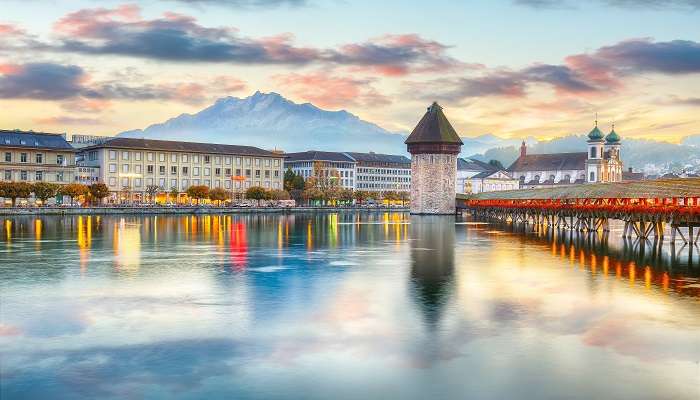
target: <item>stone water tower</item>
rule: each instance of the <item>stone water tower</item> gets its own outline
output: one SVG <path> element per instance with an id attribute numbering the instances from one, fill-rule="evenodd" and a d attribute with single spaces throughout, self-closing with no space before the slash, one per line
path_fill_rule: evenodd
<path id="1" fill-rule="evenodd" d="M 434 102 L 406 140 L 408 152 L 412 154 L 411 177 L 411 214 L 455 214 L 455 205 L 456 159 L 463 143 L 445 116 L 440 106 Z"/>

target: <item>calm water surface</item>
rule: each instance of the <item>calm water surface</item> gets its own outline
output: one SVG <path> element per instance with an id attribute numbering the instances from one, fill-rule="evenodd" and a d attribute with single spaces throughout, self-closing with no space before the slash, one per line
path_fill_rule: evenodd
<path id="1" fill-rule="evenodd" d="M 700 399 L 700 288 L 697 249 L 688 264 L 688 249 L 680 250 L 681 260 L 669 261 L 668 249 L 637 256 L 613 235 L 607 244 L 595 238 L 558 236 L 551 232 L 516 233 L 510 228 L 445 217 L 410 217 L 403 213 L 294 214 L 290 215 L 98 217 L 24 217 L 5 219 L 0 238 L 0 397 L 4 399 L 454 399 Z"/>

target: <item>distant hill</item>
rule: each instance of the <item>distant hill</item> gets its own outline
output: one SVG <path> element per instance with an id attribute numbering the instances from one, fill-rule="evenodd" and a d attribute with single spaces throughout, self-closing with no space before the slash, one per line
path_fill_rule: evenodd
<path id="1" fill-rule="evenodd" d="M 183 114 L 162 123 L 152 125 L 146 128 L 123 132 L 118 136 L 250 145 L 268 149 L 277 148 L 288 152 L 310 150 L 373 152 L 395 154 L 406 154 L 405 140 L 408 132 L 390 132 L 373 123 L 365 121 L 346 111 L 326 111 L 309 103 L 299 104 L 291 101 L 276 93 L 265 93 L 257 92 L 247 98 L 227 97 L 219 99 L 212 105 L 195 114 Z M 627 166 L 640 168 L 649 163 L 660 165 L 667 164 L 700 163 L 700 135 L 687 136 L 680 145 L 653 141 L 625 138 L 623 133 L 622 152 L 623 160 Z M 507 166 L 518 156 L 521 139 L 509 139 L 490 134 L 462 139 L 464 143 L 462 155 L 486 161 L 495 158 Z M 538 141 L 531 137 L 526 139 L 529 153 L 540 153 L 586 151 L 585 136 L 571 135 L 548 141 Z M 416 116 L 416 124 L 421 116 L 419 112 Z"/>

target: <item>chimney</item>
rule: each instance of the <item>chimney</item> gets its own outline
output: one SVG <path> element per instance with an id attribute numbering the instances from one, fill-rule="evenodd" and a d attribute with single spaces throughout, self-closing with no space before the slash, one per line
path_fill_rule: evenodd
<path id="1" fill-rule="evenodd" d="M 523 141 L 520 148 L 520 157 L 525 157 L 526 155 L 526 144 L 524 140 Z"/>
<path id="2" fill-rule="evenodd" d="M 633 168 L 631 167 L 629 167 L 628 170 L 628 172 L 631 172 L 629 173 L 633 172 Z"/>

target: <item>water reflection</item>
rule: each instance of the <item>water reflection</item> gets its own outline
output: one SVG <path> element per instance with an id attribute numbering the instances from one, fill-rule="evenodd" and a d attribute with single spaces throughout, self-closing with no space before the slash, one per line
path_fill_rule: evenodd
<path id="1" fill-rule="evenodd" d="M 453 287 L 455 234 L 453 216 L 416 216 L 412 218 L 410 229 L 411 235 L 410 249 L 411 263 L 411 280 L 412 288 L 427 325 L 430 329 L 434 329 L 439 321 L 442 311 L 449 300 Z"/>

